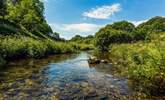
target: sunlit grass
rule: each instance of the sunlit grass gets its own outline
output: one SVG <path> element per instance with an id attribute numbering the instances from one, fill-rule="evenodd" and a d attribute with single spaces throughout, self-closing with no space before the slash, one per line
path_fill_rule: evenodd
<path id="1" fill-rule="evenodd" d="M 138 85 L 137 84 L 138 90 L 139 90 L 147 92 L 154 94 L 159 94 L 160 96 L 163 92 L 165 88 L 164 86 L 165 84 L 165 45 L 162 43 L 164 42 L 155 41 L 150 43 L 141 42 L 133 44 L 123 44 L 113 45 L 111 50 L 111 54 L 116 57 L 116 60 L 114 60 L 115 66 L 121 74 L 126 76 L 131 79 L 135 80 Z M 156 92 L 154 91 L 157 90 Z M 139 84 L 139 88 L 138 86 Z"/>

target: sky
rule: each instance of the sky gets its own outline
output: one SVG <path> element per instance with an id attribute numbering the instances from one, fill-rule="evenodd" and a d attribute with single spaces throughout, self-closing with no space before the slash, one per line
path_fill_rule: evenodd
<path id="1" fill-rule="evenodd" d="M 43 0 L 45 7 L 45 16 L 47 21 L 53 30 L 55 32 L 56 32 L 60 33 L 60 37 L 67 39 L 69 39 L 76 35 L 83 35 L 81 36 L 93 35 L 101 28 L 108 24 L 118 21 L 126 20 L 131 22 L 137 26 L 139 24 L 146 21 L 151 18 L 155 16 L 165 16 L 165 0 Z"/>

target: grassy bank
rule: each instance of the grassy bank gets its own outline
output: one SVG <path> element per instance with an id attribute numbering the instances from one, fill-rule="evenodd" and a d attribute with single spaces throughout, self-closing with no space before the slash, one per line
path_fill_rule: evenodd
<path id="1" fill-rule="evenodd" d="M 124 76 L 126 76 L 130 79 L 133 80 L 133 85 L 136 86 L 136 90 L 144 92 L 149 94 L 156 95 L 163 95 L 164 92 L 165 94 L 165 86 L 164 88 L 165 82 L 165 47 L 164 42 L 156 41 L 148 43 L 144 42 L 140 42 L 132 44 L 119 44 L 113 45 L 110 51 L 113 56 L 114 56 L 113 63 L 115 64 L 115 68 L 117 68 L 118 74 L 120 74 Z"/>
<path id="2" fill-rule="evenodd" d="M 77 44 L 73 42 L 67 43 L 69 42 L 58 42 L 47 39 L 45 39 L 37 40 L 32 38 L 26 37 L 18 37 L 6 36 L 8 37 L 1 36 L 0 41 L 0 65 L 6 64 L 4 63 L 7 61 L 9 61 L 14 59 L 27 58 L 39 58 L 52 54 L 56 54 L 69 53 L 78 52 L 80 50 L 85 50 L 93 48 L 91 45 L 83 44 Z"/>

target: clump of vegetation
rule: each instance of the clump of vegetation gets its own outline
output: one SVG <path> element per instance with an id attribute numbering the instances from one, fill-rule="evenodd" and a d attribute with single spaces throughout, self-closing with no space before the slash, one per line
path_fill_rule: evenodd
<path id="1" fill-rule="evenodd" d="M 126 21 L 122 21 L 120 22 L 116 22 L 101 29 L 99 29 L 101 30 L 97 32 L 95 36 L 96 38 L 96 43 L 95 43 L 98 48 L 103 51 L 108 51 L 110 45 L 114 43 L 128 43 L 132 41 L 133 39 L 133 31 L 135 30 L 135 26 L 133 24 Z"/>
<path id="2" fill-rule="evenodd" d="M 141 41 L 148 40 L 152 40 L 157 38 L 162 37 L 162 33 L 165 31 L 164 26 L 165 28 L 165 18 L 161 17 L 154 17 L 148 21 L 144 23 L 143 23 L 136 27 L 131 23 L 126 21 L 116 22 L 112 24 L 106 26 L 98 31 L 95 35 L 96 40 L 95 43 L 98 48 L 103 51 L 108 51 L 110 45 L 114 44 L 115 43 L 119 43 L 117 44 L 124 43 L 132 43 L 137 42 L 143 40 Z"/>
<path id="3" fill-rule="evenodd" d="M 100 50 L 104 51 L 108 51 L 109 49 L 110 44 L 117 43 L 128 43 L 132 41 L 132 38 L 130 34 L 125 31 L 116 30 L 112 29 L 108 30 L 106 30 L 100 33 L 101 32 L 97 33 L 96 34 L 96 45 Z"/>
<path id="4" fill-rule="evenodd" d="M 94 39 L 95 39 L 93 35 L 88 35 L 90 36 L 84 37 L 79 35 L 75 35 L 71 40 L 70 38 L 70 42 L 82 43 L 85 44 L 94 44 Z"/>
<path id="5" fill-rule="evenodd" d="M 90 35 L 86 37 L 83 37 L 79 35 L 74 36 L 71 40 L 68 41 L 73 43 L 78 45 L 76 46 L 81 50 L 91 50 L 95 48 L 94 45 L 94 36 Z"/>
<path id="6" fill-rule="evenodd" d="M 40 58 L 49 54 L 53 54 L 68 53 L 76 52 L 76 49 L 75 49 L 73 44 L 69 43 L 59 42 L 53 41 L 49 39 L 37 40 L 32 38 L 26 37 L 20 36 L 22 37 L 17 36 L 13 37 L 9 36 L 3 37 L 5 36 L 1 36 L 0 43 L 0 49 L 1 61 L 2 63 L 3 59 L 5 60 L 9 60 L 18 58 L 22 57 L 21 58 L 29 57 L 30 58 Z"/>
<path id="7" fill-rule="evenodd" d="M 136 27 L 130 23 L 125 21 L 117 22 L 100 29 L 100 31 L 96 33 L 95 38 L 96 36 L 96 45 L 100 50 L 105 51 L 110 51 L 114 65 L 114 68 L 117 68 L 116 72 L 121 75 L 127 76 L 129 79 L 133 80 L 133 83 L 136 88 L 135 89 L 139 91 L 154 95 L 163 95 L 165 92 L 165 51 L 164 53 L 165 47 L 164 43 L 165 39 L 165 18 L 163 17 L 155 17 L 143 23 Z"/>
<path id="8" fill-rule="evenodd" d="M 165 55 L 164 51 L 165 49 L 165 45 L 162 43 L 156 42 L 150 43 L 138 42 L 140 43 L 132 44 L 133 45 L 128 44 L 114 45 L 113 46 L 111 50 L 111 54 L 117 58 L 119 60 L 114 60 L 116 68 L 120 71 L 120 74 L 125 75 L 129 78 L 134 80 L 138 90 L 143 91 L 147 93 L 150 93 L 154 95 L 163 95 L 165 89 L 164 84 L 165 86 Z"/>

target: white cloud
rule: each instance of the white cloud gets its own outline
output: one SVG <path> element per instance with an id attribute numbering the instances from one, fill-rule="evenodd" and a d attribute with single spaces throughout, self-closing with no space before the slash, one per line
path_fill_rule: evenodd
<path id="1" fill-rule="evenodd" d="M 72 30 L 82 32 L 82 31 L 85 32 L 91 32 L 91 31 L 96 29 L 100 27 L 99 25 L 86 23 L 81 23 L 79 24 L 64 24 L 64 27 L 66 31 L 71 31 Z"/>
<path id="2" fill-rule="evenodd" d="M 50 24 L 51 28 L 56 32 L 59 32 L 61 37 L 68 39 L 72 38 L 73 36 L 78 34 L 84 36 L 91 35 L 93 34 L 94 36 L 95 32 L 96 32 L 102 27 L 104 26 L 102 25 L 93 24 L 89 23 L 85 23 L 71 24 L 57 24 L 54 23 Z"/>
<path id="3" fill-rule="evenodd" d="M 146 20 L 134 21 L 129 21 L 131 22 L 136 26 L 137 26 L 143 23 L 148 21 L 148 19 Z"/>
<path id="4" fill-rule="evenodd" d="M 94 8 L 87 12 L 85 12 L 84 11 L 83 16 L 91 18 L 100 19 L 107 19 L 113 15 L 115 13 L 120 11 L 121 9 L 121 5 L 118 3 L 111 5 L 108 6 L 106 5 L 100 7 Z"/>

